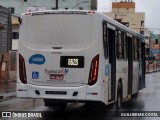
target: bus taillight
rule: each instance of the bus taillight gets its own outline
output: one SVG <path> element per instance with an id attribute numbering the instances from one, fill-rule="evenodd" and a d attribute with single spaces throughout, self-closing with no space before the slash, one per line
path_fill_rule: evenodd
<path id="1" fill-rule="evenodd" d="M 22 83 L 25 84 L 27 83 L 27 79 L 26 72 L 25 61 L 22 55 L 20 53 L 19 55 L 19 76 Z"/>
<path id="2" fill-rule="evenodd" d="M 97 12 L 93 11 L 88 11 L 88 14 L 95 14 Z"/>
<path id="3" fill-rule="evenodd" d="M 88 81 L 88 85 L 92 86 L 93 85 L 97 82 L 98 77 L 98 73 L 99 61 L 99 54 L 93 58 L 90 69 L 89 77 Z"/>

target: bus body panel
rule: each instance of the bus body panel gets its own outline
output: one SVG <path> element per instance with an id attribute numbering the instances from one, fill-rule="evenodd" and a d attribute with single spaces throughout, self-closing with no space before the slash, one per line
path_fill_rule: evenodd
<path id="1" fill-rule="evenodd" d="M 91 62 L 94 57 L 100 53 L 99 50 L 100 42 L 97 41 L 98 30 L 93 30 L 93 28 L 100 28 L 101 24 L 101 20 L 97 16 L 89 15 L 88 16 L 82 15 L 67 15 L 62 17 L 62 15 L 49 15 L 51 21 L 45 16 L 44 18 L 42 15 L 42 20 L 37 21 L 35 26 L 34 22 L 38 19 L 41 19 L 41 17 L 35 18 L 38 16 L 23 16 L 22 19 L 24 21 L 21 29 L 25 36 L 21 36 L 21 42 L 19 42 L 19 53 L 24 57 L 26 66 L 27 80 L 27 84 L 23 85 L 20 81 L 18 73 L 17 88 L 18 92 L 17 96 L 23 98 L 23 97 L 36 98 L 64 99 L 92 100 L 94 97 L 93 101 L 97 100 L 101 102 L 103 94 L 101 95 L 102 90 L 104 91 L 101 85 L 101 77 L 102 76 L 98 75 L 98 79 L 95 85 L 87 87 L 89 74 L 90 70 Z M 80 68 L 61 67 L 60 62 L 62 56 L 69 56 L 73 57 L 80 56 L 84 57 L 84 67 Z M 58 95 L 60 96 L 54 95 L 46 95 L 44 91 L 63 91 L 67 92 L 67 95 Z M 42 22 L 46 23 L 46 29 L 44 25 L 38 27 L 33 27 L 38 25 Z M 21 94 L 21 91 L 18 90 L 24 87 L 27 91 L 23 91 L 24 95 Z M 76 91 L 78 91 L 78 96 L 75 97 L 71 95 Z M 76 36 L 80 42 L 79 42 L 69 41 L 70 40 L 76 39 Z M 73 29 L 71 32 L 67 32 L 72 22 L 71 30 Z M 40 95 L 35 94 L 37 89 L 40 93 Z M 51 38 L 56 40 L 49 43 Z M 87 30 L 81 29 L 87 26 L 88 26 Z M 80 33 L 84 33 L 84 35 L 79 36 Z M 48 24 L 53 22 L 58 24 Z M 64 39 L 69 40 L 65 43 Z M 62 34 L 57 32 L 62 31 Z M 59 41 L 64 43 L 66 44 L 59 43 Z M 98 69 L 101 69 L 100 64 Z M 72 23 L 76 21 L 75 25 Z M 77 23 L 79 27 L 75 26 Z M 60 25 L 61 29 L 57 27 Z M 50 35 L 48 32 L 52 31 Z M 79 25 L 78 23 L 84 23 Z M 57 38 L 56 34 L 59 34 Z M 99 58 L 101 60 L 101 54 Z M 46 30 L 41 30 L 44 28 Z M 44 34 L 45 31 L 47 34 Z M 75 35 L 71 35 L 74 33 Z M 48 41 L 47 43 L 46 38 Z M 96 22 L 99 21 L 99 23 Z"/>
<path id="2" fill-rule="evenodd" d="M 19 89 L 23 89 L 25 91 L 18 92 L 17 97 L 22 98 L 28 98 L 43 99 L 47 99 L 64 100 L 82 101 L 86 100 L 87 101 L 101 101 L 103 96 L 102 91 L 103 90 L 101 85 L 91 86 L 93 87 L 88 87 L 87 85 L 75 87 L 60 87 L 42 86 L 33 85 L 29 84 L 24 86 L 22 83 L 18 83 L 17 86 Z M 75 96 L 73 95 L 75 91 L 76 92 L 79 93 Z M 66 94 L 62 95 L 61 92 L 64 92 L 65 90 Z M 36 94 L 35 90 L 36 91 L 39 91 L 40 94 Z M 59 91 L 58 92 L 60 93 L 53 93 L 55 92 Z"/>
<path id="3" fill-rule="evenodd" d="M 118 81 L 121 79 L 122 80 L 123 92 L 123 98 L 126 98 L 128 94 L 127 95 L 128 87 L 127 89 L 128 83 L 128 61 L 126 64 L 126 60 L 117 60 L 116 65 L 117 63 L 117 67 L 118 66 L 116 70 L 117 74 L 116 78 L 117 82 L 118 85 Z"/>
<path id="4" fill-rule="evenodd" d="M 40 85 L 59 86 L 57 85 L 64 86 L 77 86 L 81 84 L 88 84 L 88 78 L 90 67 L 91 62 L 98 52 L 96 44 L 96 32 L 92 30 L 95 24 L 93 24 L 93 19 L 92 15 L 70 15 L 66 16 L 60 15 L 48 15 L 47 18 L 44 14 L 44 16 L 28 16 L 24 19 L 26 19 L 26 25 L 25 29 L 26 37 L 21 41 L 25 44 L 20 45 L 19 52 L 20 50 L 23 57 L 23 54 L 25 58 L 27 77 L 27 83 L 32 84 Z M 73 57 L 79 56 L 84 58 L 84 66 L 80 68 L 61 67 L 60 62 L 62 56 L 69 56 Z M 71 32 L 67 32 L 67 29 L 71 29 Z M 34 27 L 34 26 L 42 25 L 38 27 Z M 72 23 L 73 26 L 69 27 Z M 59 47 L 62 49 L 57 49 Z M 37 21 L 35 20 L 40 19 Z M 77 40 L 75 41 L 72 40 Z M 78 61 L 81 62 L 83 61 Z"/>
<path id="5" fill-rule="evenodd" d="M 132 94 L 134 94 L 138 92 L 139 88 L 138 85 L 139 87 L 139 66 L 138 62 L 133 62 L 133 81 Z"/>

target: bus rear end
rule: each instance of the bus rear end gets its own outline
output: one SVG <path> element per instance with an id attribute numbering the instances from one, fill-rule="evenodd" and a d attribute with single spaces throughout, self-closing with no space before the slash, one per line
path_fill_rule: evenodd
<path id="1" fill-rule="evenodd" d="M 101 93 L 101 82 L 97 80 L 99 79 L 98 73 L 100 56 L 99 53 L 99 49 L 97 45 L 97 31 L 93 30 L 96 25 L 94 20 L 97 16 L 84 11 L 45 11 L 43 12 L 38 12 L 23 14 L 22 17 L 22 23 L 20 29 L 20 34 L 18 62 L 18 67 L 17 96 L 21 98 L 41 98 L 46 100 L 63 101 L 100 101 L 102 97 L 100 93 Z"/>

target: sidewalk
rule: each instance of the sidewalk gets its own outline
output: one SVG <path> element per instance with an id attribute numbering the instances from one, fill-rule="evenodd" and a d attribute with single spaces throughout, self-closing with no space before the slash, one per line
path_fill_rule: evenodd
<path id="1" fill-rule="evenodd" d="M 1 82 L 0 83 L 0 102 L 11 98 L 15 98 L 16 96 L 16 80 L 11 80 L 13 81 Z"/>

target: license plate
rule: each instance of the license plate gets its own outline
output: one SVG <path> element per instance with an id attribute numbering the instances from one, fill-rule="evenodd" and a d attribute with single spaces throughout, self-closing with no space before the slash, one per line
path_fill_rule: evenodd
<path id="1" fill-rule="evenodd" d="M 50 74 L 49 77 L 50 80 L 64 80 L 64 75 L 62 74 Z"/>

